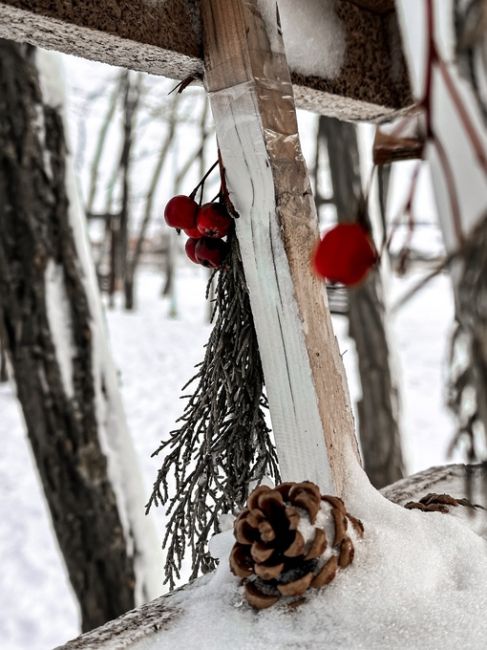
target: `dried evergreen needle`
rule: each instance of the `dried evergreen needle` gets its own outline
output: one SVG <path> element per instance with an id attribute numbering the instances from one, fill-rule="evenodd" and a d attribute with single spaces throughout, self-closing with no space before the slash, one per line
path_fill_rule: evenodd
<path id="1" fill-rule="evenodd" d="M 166 550 L 165 581 L 172 589 L 180 575 L 182 561 L 189 547 L 192 558 L 191 579 L 214 568 L 215 563 L 207 551 L 207 541 L 210 535 L 218 530 L 218 519 L 221 514 L 240 509 L 245 502 L 251 481 L 260 481 L 264 475 L 280 479 L 276 453 L 265 418 L 266 401 L 262 369 L 238 244 L 235 238 L 231 238 L 227 264 L 219 273 L 212 321 L 214 325 L 208 342 L 203 362 L 197 366 L 197 373 L 182 389 L 195 386 L 194 393 L 188 397 L 184 412 L 179 421 L 181 425 L 153 454 L 165 453 L 146 511 L 153 505 L 165 505 L 168 521 L 163 543 Z"/>

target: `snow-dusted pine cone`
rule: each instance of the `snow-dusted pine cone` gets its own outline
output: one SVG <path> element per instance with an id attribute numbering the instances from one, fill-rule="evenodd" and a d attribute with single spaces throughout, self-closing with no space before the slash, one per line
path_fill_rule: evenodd
<path id="1" fill-rule="evenodd" d="M 310 482 L 295 483 L 287 482 L 272 488 L 264 485 L 257 487 L 249 496 L 247 506 L 237 518 L 234 525 L 235 542 L 230 557 L 230 566 L 233 573 L 243 579 L 245 586 L 245 596 L 250 605 L 258 609 L 269 607 L 278 601 L 281 596 L 300 596 L 310 587 L 321 587 L 333 580 L 338 568 L 344 568 L 352 562 L 354 551 L 352 537 L 362 537 L 363 525 L 359 520 L 347 513 L 343 501 L 337 497 L 321 495 L 318 486 Z"/>
<path id="2" fill-rule="evenodd" d="M 464 506 L 470 508 L 482 508 L 482 506 L 473 504 L 466 498 L 457 499 L 447 494 L 442 494 L 430 493 L 421 498 L 419 502 L 413 502 L 413 501 L 406 503 L 404 507 L 408 509 L 418 509 L 424 511 L 433 511 L 445 513 L 449 512 L 450 507 Z"/>

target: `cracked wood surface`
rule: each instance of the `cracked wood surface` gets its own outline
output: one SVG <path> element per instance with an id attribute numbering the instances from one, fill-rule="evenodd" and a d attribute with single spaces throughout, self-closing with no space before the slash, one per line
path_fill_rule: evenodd
<path id="1" fill-rule="evenodd" d="M 145 0 L 85 0 L 81 2 L 42 0 L 0 0 L 0 37 L 29 43 L 38 46 L 151 73 L 181 79 L 193 74 L 203 73 L 200 0 L 163 0 L 156 2 Z M 340 74 L 334 79 L 306 76 L 291 69 L 295 99 L 298 107 L 345 119 L 381 120 L 411 105 L 409 82 L 402 52 L 396 13 L 391 9 L 391 0 L 341 0 L 336 6 L 337 15 L 345 29 L 347 44 L 346 55 Z M 325 57 L 327 45 L 324 41 L 322 53 Z M 299 11 L 305 11 L 304 3 Z"/>
<path id="2" fill-rule="evenodd" d="M 202 5 L 206 60 L 205 78 L 232 200 L 240 215 L 236 226 L 264 372 L 271 416 L 283 480 L 313 480 L 326 492 L 342 494 L 346 464 L 359 462 L 353 422 L 343 365 L 333 331 L 323 285 L 311 273 L 310 258 L 318 237 L 317 217 L 305 162 L 301 152 L 291 82 L 283 48 L 273 51 L 270 44 L 280 42 L 277 23 L 269 36 L 255 0 L 203 0 Z"/>

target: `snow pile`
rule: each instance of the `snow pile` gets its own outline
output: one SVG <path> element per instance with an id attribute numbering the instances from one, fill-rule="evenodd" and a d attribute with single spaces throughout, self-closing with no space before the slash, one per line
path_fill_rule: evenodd
<path id="1" fill-rule="evenodd" d="M 288 64 L 292 70 L 303 75 L 332 79 L 339 75 L 344 58 L 346 48 L 345 33 L 343 26 L 335 11 L 335 0 L 307 0 L 296 15 L 296 0 L 277 0 L 281 26 Z M 279 50 L 279 43 L 276 15 L 276 0 L 259 0 L 259 8 L 265 21 L 273 50 Z"/>
<path id="2" fill-rule="evenodd" d="M 240 650 L 264 650 L 290 648 L 378 648 L 397 649 L 484 648 L 487 623 L 484 613 L 487 606 L 487 542 L 455 518 L 447 515 L 406 510 L 387 501 L 356 475 L 354 483 L 358 488 L 346 499 L 349 511 L 363 520 L 366 535 L 356 546 L 355 560 L 347 570 L 339 573 L 332 583 L 320 591 L 311 590 L 305 603 L 295 608 L 276 606 L 257 613 L 244 603 L 238 579 L 230 574 L 226 558 L 233 543 L 232 532 L 223 533 L 212 543 L 212 552 L 223 558 L 216 573 L 198 582 L 191 588 L 175 595 L 169 603 L 183 611 L 170 628 L 135 645 L 136 650 L 161 650 L 172 648 L 226 650 L 230 647 Z"/>
<path id="3" fill-rule="evenodd" d="M 72 324 L 69 301 L 64 280 L 63 268 L 50 259 L 46 267 L 45 273 L 47 314 L 53 337 L 53 341 L 65 391 L 70 398 L 74 396 L 72 355 L 74 347 Z"/>

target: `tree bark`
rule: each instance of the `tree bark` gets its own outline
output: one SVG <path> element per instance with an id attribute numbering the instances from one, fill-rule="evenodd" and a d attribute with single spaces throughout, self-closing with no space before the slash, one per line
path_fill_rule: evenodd
<path id="1" fill-rule="evenodd" d="M 83 630 L 89 630 L 133 607 L 136 580 L 133 557 L 128 550 L 124 527 L 99 437 L 92 358 L 92 318 L 68 215 L 69 199 L 66 187 L 65 144 L 62 119 L 57 109 L 43 101 L 33 48 L 0 40 L 0 318 L 30 441 L 60 547 L 64 557 L 72 585 L 80 603 Z"/>
<path id="2" fill-rule="evenodd" d="M 128 70 L 124 83 L 124 115 L 123 142 L 120 165 L 122 179 L 122 192 L 120 214 L 120 236 L 118 253 L 120 257 L 119 266 L 125 294 L 125 309 L 132 310 L 134 306 L 133 281 L 128 268 L 129 258 L 130 218 L 130 185 L 131 155 L 134 138 L 134 125 L 140 94 L 142 76 L 138 75 L 136 80 L 132 80 Z"/>
<path id="3" fill-rule="evenodd" d="M 398 390 L 391 371 L 386 330 L 382 283 L 379 271 L 375 269 L 361 285 L 348 291 L 348 313 L 350 334 L 356 345 L 360 378 L 362 389 L 362 397 L 358 403 L 359 430 L 365 469 L 373 485 L 378 488 L 392 483 L 403 477 L 403 462 L 398 417 L 399 407 Z M 319 117 L 318 144 L 326 142 L 338 223 L 355 222 L 363 201 L 358 144 L 355 126 L 329 118 Z"/>

